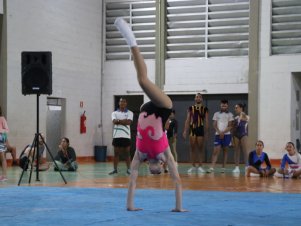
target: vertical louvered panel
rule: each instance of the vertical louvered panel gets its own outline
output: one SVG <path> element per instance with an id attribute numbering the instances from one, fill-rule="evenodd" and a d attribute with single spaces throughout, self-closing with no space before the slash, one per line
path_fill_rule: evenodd
<path id="1" fill-rule="evenodd" d="M 154 0 L 150 1 L 136 1 L 128 2 L 124 1 L 108 2 L 106 4 L 106 60 L 111 60 L 130 59 L 131 57 L 130 50 L 127 45 L 125 41 L 113 24 L 116 17 L 124 17 L 131 26 L 133 30 L 135 35 L 142 54 L 146 59 L 154 59 L 155 55 L 155 1 Z"/>
<path id="2" fill-rule="evenodd" d="M 271 39 L 271 43 L 272 55 L 285 54 L 292 54 L 301 53 L 301 0 L 272 0 L 272 20 Z"/>
<path id="3" fill-rule="evenodd" d="M 225 56 L 248 56 L 249 22 L 249 0 L 167 0 L 167 58 L 174 58 L 197 57 L 203 58 Z"/>

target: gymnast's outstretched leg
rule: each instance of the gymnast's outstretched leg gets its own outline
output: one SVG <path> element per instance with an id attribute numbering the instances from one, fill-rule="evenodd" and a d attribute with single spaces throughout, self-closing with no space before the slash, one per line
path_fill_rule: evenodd
<path id="1" fill-rule="evenodd" d="M 121 33 L 126 40 L 131 49 L 135 66 L 137 73 L 137 77 L 139 84 L 143 90 L 149 98 L 155 105 L 159 107 L 171 109 L 172 107 L 172 102 L 170 98 L 158 87 L 152 82 L 149 79 L 147 75 L 147 71 L 146 64 L 145 64 L 143 56 L 141 54 L 134 35 L 128 24 L 121 18 L 117 18 L 115 22 L 115 25 Z"/>

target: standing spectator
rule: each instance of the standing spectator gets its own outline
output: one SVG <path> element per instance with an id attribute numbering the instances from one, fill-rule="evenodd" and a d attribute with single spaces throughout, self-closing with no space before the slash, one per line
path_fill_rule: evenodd
<path id="1" fill-rule="evenodd" d="M 167 131 L 167 136 L 170 148 L 176 162 L 177 162 L 177 156 L 176 145 L 177 139 L 178 123 L 175 117 L 175 110 L 172 110 L 172 111 L 169 117 L 169 121 L 168 119 L 165 126 L 165 128 Z"/>
<path id="2" fill-rule="evenodd" d="M 114 159 L 113 163 L 114 169 L 113 171 L 109 173 L 109 175 L 116 174 L 118 173 L 118 169 L 117 169 L 119 161 L 119 157 L 121 154 L 125 154 L 125 157 L 127 169 L 127 174 L 130 174 L 130 164 L 131 160 L 130 156 L 131 138 L 131 133 L 130 126 L 133 120 L 133 112 L 127 109 L 127 103 L 126 99 L 122 97 L 119 101 L 119 108 L 115 111 L 112 114 L 112 121 L 114 125 L 113 132 L 113 139 L 112 144 L 114 147 Z"/>
<path id="3" fill-rule="evenodd" d="M 235 150 L 235 157 L 234 155 L 235 163 L 235 169 L 231 172 L 236 173 L 240 173 L 239 165 L 240 157 L 240 151 L 242 150 L 244 157 L 244 162 L 246 166 L 248 162 L 248 152 L 247 148 L 248 136 L 248 127 L 249 117 L 244 111 L 244 105 L 240 103 L 239 103 L 235 105 L 235 109 L 236 117 L 234 118 L 233 133 L 233 143 Z"/>
<path id="4" fill-rule="evenodd" d="M 280 167 L 276 173 L 275 176 L 279 177 L 288 178 L 296 178 L 300 177 L 301 173 L 301 155 L 296 151 L 295 146 L 293 142 L 288 142 L 286 145 L 285 150 L 286 148 L 287 153 L 283 156 Z"/>
<path id="5" fill-rule="evenodd" d="M 212 163 L 211 167 L 206 172 L 210 173 L 214 171 L 214 168 L 220 152 L 221 148 L 223 149 L 223 162 L 222 166 L 221 173 L 224 173 L 227 161 L 227 155 L 228 147 L 230 146 L 232 137 L 231 134 L 232 124 L 234 119 L 232 113 L 228 111 L 228 100 L 223 99 L 220 103 L 220 111 L 216 112 L 215 113 L 213 117 L 213 126 L 215 130 L 215 135 L 214 148 L 212 156 Z"/>
<path id="6" fill-rule="evenodd" d="M 268 156 L 267 153 L 263 152 L 264 145 L 263 141 L 259 140 L 256 143 L 256 149 L 250 152 L 249 155 L 248 162 L 248 166 L 246 172 L 246 176 L 250 178 L 251 174 L 259 175 L 262 177 L 267 177 L 273 175 L 276 171 L 276 169 L 272 167 Z M 262 167 L 263 163 L 265 163 L 266 166 Z"/>
<path id="7" fill-rule="evenodd" d="M 203 159 L 204 141 L 204 137 L 208 132 L 209 127 L 208 120 L 208 108 L 205 106 L 203 106 L 203 99 L 201 94 L 197 93 L 195 96 L 195 105 L 189 107 L 187 111 L 187 116 L 185 122 L 183 134 L 183 138 L 186 139 L 186 134 L 189 127 L 190 156 L 192 163 L 192 167 L 186 172 L 191 173 L 195 171 L 202 173 L 206 172 L 202 167 Z"/>
<path id="8" fill-rule="evenodd" d="M 75 150 L 71 147 L 70 146 L 70 142 L 68 138 L 64 137 L 63 137 L 59 146 L 59 150 L 55 158 L 55 161 L 60 170 L 65 171 L 76 171 L 78 167 L 78 165 L 76 161 L 76 155 Z M 56 166 L 55 165 L 54 170 L 58 170 Z"/>
<path id="9" fill-rule="evenodd" d="M 0 182 L 7 181 L 7 165 L 5 155 L 6 148 L 7 134 L 9 131 L 9 130 L 6 119 L 5 118 L 2 114 L 2 110 L 0 105 L 0 158 L 2 169 L 2 174 L 0 177 Z"/>

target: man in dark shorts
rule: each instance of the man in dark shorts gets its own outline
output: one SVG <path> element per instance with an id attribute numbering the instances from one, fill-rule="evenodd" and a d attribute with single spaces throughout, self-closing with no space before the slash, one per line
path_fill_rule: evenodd
<path id="1" fill-rule="evenodd" d="M 205 173 L 205 171 L 202 167 L 203 158 L 204 140 L 205 135 L 208 131 L 208 108 L 203 105 L 203 101 L 201 93 L 197 93 L 195 96 L 195 105 L 189 107 L 187 111 L 187 115 L 184 127 L 183 138 L 186 139 L 186 133 L 189 127 L 190 154 L 192 163 L 192 167 L 186 172 L 190 173 L 194 172 Z"/>
<path id="2" fill-rule="evenodd" d="M 117 167 L 119 162 L 119 158 L 120 154 L 125 154 L 127 169 L 127 174 L 130 174 L 130 164 L 131 160 L 130 157 L 131 137 L 130 124 L 132 123 L 133 117 L 133 112 L 127 109 L 127 103 L 126 99 L 122 97 L 119 101 L 119 107 L 117 110 L 112 113 L 112 121 L 114 125 L 113 132 L 113 139 L 112 144 L 114 147 L 114 162 L 113 160 L 114 170 L 108 174 L 110 174 L 110 175 L 119 173 Z"/>

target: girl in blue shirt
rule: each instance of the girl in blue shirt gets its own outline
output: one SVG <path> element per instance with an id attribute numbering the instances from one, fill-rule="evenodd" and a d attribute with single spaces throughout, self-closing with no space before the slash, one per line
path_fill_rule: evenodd
<path id="1" fill-rule="evenodd" d="M 294 143 L 292 142 L 288 142 L 286 145 L 285 149 L 287 152 L 283 157 L 282 159 L 280 168 L 275 175 L 275 176 L 279 177 L 288 178 L 298 178 L 301 174 L 301 156 L 295 149 Z"/>
<path id="2" fill-rule="evenodd" d="M 249 155 L 248 162 L 248 166 L 246 172 L 246 176 L 249 177 L 250 177 L 252 172 L 252 174 L 256 174 L 262 177 L 266 177 L 271 176 L 276 172 L 276 169 L 272 167 L 268 156 L 267 153 L 263 152 L 264 145 L 263 141 L 259 140 L 256 143 L 256 149 L 250 152 Z M 266 166 L 264 167 L 263 168 L 263 164 L 264 162 Z"/>

